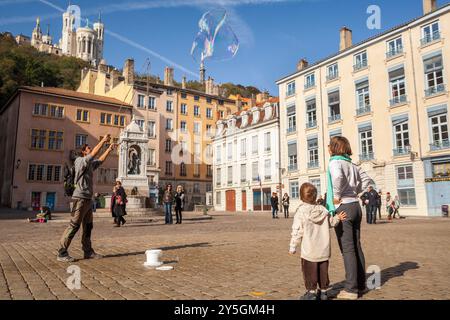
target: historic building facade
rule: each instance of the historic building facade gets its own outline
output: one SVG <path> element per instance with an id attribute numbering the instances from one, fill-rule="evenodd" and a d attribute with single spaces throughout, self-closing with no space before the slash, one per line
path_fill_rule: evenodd
<path id="1" fill-rule="evenodd" d="M 131 120 L 133 107 L 115 99 L 56 88 L 21 87 L 0 110 L 0 205 L 16 208 L 29 208 L 38 209 L 40 205 L 46 205 L 55 210 L 68 210 L 70 198 L 64 196 L 64 170 L 66 165 L 70 166 L 70 160 L 74 152 L 79 152 L 84 142 L 94 146 L 108 133 L 116 143 L 121 131 Z M 114 152 L 94 174 L 94 190 L 99 193 L 110 194 L 117 177 L 118 161 L 118 154 Z"/>
<path id="2" fill-rule="evenodd" d="M 376 188 L 400 197 L 402 215 L 433 216 L 441 214 L 441 206 L 450 203 L 450 146 L 448 132 L 448 109 L 449 105 L 448 74 L 450 55 L 450 3 L 438 9 L 434 0 L 425 0 L 423 16 L 355 45 L 352 44 L 352 32 L 347 27 L 341 30 L 340 52 L 309 66 L 305 60 L 300 61 L 296 72 L 277 81 L 280 98 L 281 162 L 284 186 L 291 196 L 293 206 L 299 203 L 298 196 L 300 184 L 309 181 L 316 185 L 323 196 L 326 190 L 326 172 L 329 156 L 326 148 L 331 136 L 342 135 L 349 139 L 354 153 L 352 159 L 371 175 L 376 183 Z"/>
<path id="3" fill-rule="evenodd" d="M 273 192 L 280 193 L 280 176 L 279 172 L 280 164 L 279 115 L 278 98 L 270 98 L 264 102 L 248 108 L 217 122 L 217 130 L 213 142 L 214 158 L 213 173 L 213 194 L 215 210 L 232 212 L 239 211 L 255 211 L 270 210 L 270 197 Z"/>

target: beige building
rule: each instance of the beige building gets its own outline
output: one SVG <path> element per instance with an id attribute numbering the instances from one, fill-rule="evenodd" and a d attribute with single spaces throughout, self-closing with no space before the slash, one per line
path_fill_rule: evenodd
<path id="1" fill-rule="evenodd" d="M 56 88 L 21 87 L 0 110 L 0 205 L 16 208 L 29 208 L 38 209 L 40 205 L 46 205 L 55 210 L 68 210 L 70 198 L 65 196 L 64 185 L 65 166 L 70 166 L 70 160 L 74 153 L 79 153 L 81 146 L 85 143 L 96 145 L 104 135 L 109 134 L 117 141 L 121 130 L 131 121 L 132 107 L 115 99 Z M 110 194 L 117 175 L 118 161 L 118 154 L 114 152 L 94 174 L 94 192 Z"/>
<path id="2" fill-rule="evenodd" d="M 376 188 L 400 197 L 402 215 L 431 216 L 440 215 L 442 205 L 450 204 L 450 146 L 448 134 L 448 109 L 449 105 L 448 72 L 450 57 L 450 3 L 437 9 L 435 0 L 424 0 L 424 15 L 357 44 L 352 45 L 352 31 L 342 27 L 340 38 L 340 51 L 309 66 L 305 59 L 299 62 L 296 72 L 277 81 L 280 97 L 281 158 L 284 189 L 290 194 L 294 207 L 298 204 L 298 195 L 301 184 L 308 181 L 316 185 L 322 195 L 326 192 L 326 172 L 329 157 L 327 147 L 330 137 L 341 134 L 349 139 L 354 153 L 352 159 L 370 174 L 376 182 Z M 419 6 L 419 0 L 411 3 Z"/>
<path id="3" fill-rule="evenodd" d="M 205 194 L 212 191 L 212 157 L 211 138 L 214 134 L 215 123 L 236 111 L 238 107 L 236 101 L 218 96 L 218 88 L 211 79 L 206 80 L 205 85 L 206 92 L 186 89 L 186 79 L 183 79 L 181 87 L 174 85 L 174 69 L 166 67 L 163 83 L 157 83 L 135 78 L 134 61 L 129 58 L 125 63 L 122 73 L 101 64 L 98 69 L 91 69 L 83 72 L 81 84 L 78 91 L 115 98 L 133 106 L 133 114 L 140 125 L 148 130 L 149 140 L 149 152 L 147 168 L 150 190 L 150 197 L 154 199 L 158 196 L 157 186 L 163 187 L 167 184 L 184 185 L 186 192 L 186 205 L 188 210 L 193 209 L 195 204 L 203 204 L 207 201 Z"/>

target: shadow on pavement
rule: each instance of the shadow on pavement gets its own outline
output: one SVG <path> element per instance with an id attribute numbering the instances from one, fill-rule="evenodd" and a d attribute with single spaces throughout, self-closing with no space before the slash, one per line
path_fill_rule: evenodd
<path id="1" fill-rule="evenodd" d="M 188 248 L 205 247 L 211 247 L 210 243 L 206 242 L 202 242 L 200 243 L 196 243 L 183 245 L 164 247 L 159 247 L 154 249 L 160 249 L 164 251 L 168 251 L 173 250 Z M 132 252 L 116 254 L 106 255 L 102 256 L 105 258 L 111 258 L 131 256 L 137 255 L 141 255 L 145 254 L 145 251 L 139 251 L 135 252 Z"/>
<path id="2" fill-rule="evenodd" d="M 391 279 L 398 277 L 404 276 L 405 272 L 411 270 L 420 268 L 417 262 L 406 261 L 408 262 L 403 262 L 395 266 L 391 267 L 381 270 L 381 286 L 382 286 Z M 345 281 L 341 281 L 332 285 L 329 295 L 330 298 L 335 298 L 340 291 L 344 289 Z M 362 293 L 362 297 L 370 291 L 366 290 L 366 291 Z M 371 274 L 366 274 L 366 280 Z"/>

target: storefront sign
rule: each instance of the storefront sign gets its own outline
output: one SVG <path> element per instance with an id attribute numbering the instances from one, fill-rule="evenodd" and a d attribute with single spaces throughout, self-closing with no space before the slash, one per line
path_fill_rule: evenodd
<path id="1" fill-rule="evenodd" d="M 450 177 L 443 177 L 439 178 L 437 177 L 435 178 L 429 178 L 425 179 L 426 184 L 427 183 L 432 182 L 443 182 L 450 181 Z"/>

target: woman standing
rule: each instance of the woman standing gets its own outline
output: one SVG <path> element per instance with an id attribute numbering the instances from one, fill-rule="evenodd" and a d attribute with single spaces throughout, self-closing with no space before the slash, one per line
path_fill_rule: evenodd
<path id="1" fill-rule="evenodd" d="M 387 192 L 386 195 L 386 209 L 388 216 L 388 220 L 391 220 L 392 218 L 392 209 L 391 205 L 392 201 L 391 197 L 390 192 Z"/>
<path id="2" fill-rule="evenodd" d="M 174 198 L 175 196 L 175 204 L 176 220 L 176 224 L 181 224 L 182 222 L 182 211 L 184 208 L 185 199 L 185 195 L 183 187 L 180 185 L 178 185 L 176 191 Z"/>
<path id="3" fill-rule="evenodd" d="M 111 199 L 111 211 L 114 218 L 115 226 L 116 227 L 120 227 L 120 226 L 125 224 L 126 220 L 122 217 L 127 214 L 126 212 L 126 208 L 127 196 L 124 189 L 123 188 L 120 181 L 117 181 L 115 186 L 113 195 Z"/>
<path id="4" fill-rule="evenodd" d="M 276 192 L 273 192 L 272 195 L 271 200 L 270 198 L 271 203 L 273 219 L 278 219 L 279 200 Z"/>
<path id="5" fill-rule="evenodd" d="M 365 265 L 365 260 L 360 241 L 360 229 L 362 217 L 362 210 L 359 204 L 358 195 L 370 185 L 374 184 L 372 179 L 355 165 L 351 161 L 352 150 L 349 142 L 345 137 L 333 137 L 330 142 L 329 149 L 329 153 L 331 157 L 327 174 L 327 191 L 326 206 L 329 212 L 334 215 L 344 211 L 347 215 L 347 219 L 341 224 L 337 226 L 336 231 L 337 238 L 344 260 L 345 274 L 346 278 L 345 285 L 345 289 L 340 292 L 337 298 L 342 299 L 350 299 L 354 300 L 358 299 L 358 294 L 365 290 L 366 286 Z"/>
<path id="6" fill-rule="evenodd" d="M 287 193 L 285 193 L 282 200 L 282 204 L 284 209 L 284 215 L 286 219 L 289 218 L 289 201 L 290 199 Z"/>

